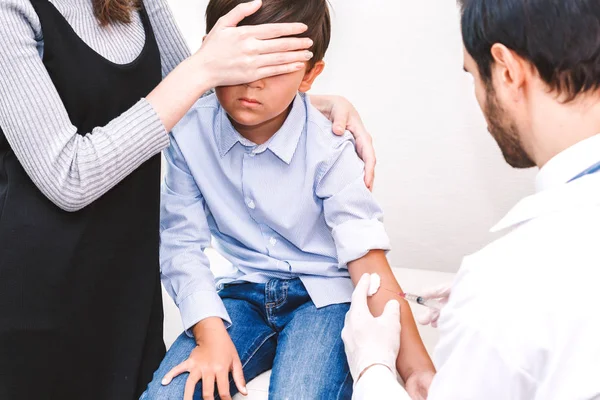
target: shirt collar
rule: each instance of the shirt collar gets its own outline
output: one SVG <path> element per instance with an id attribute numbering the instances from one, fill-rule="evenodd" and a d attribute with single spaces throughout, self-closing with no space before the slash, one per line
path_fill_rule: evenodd
<path id="1" fill-rule="evenodd" d="M 574 145 L 560 153 L 546 163 L 539 172 L 536 178 L 536 191 L 539 192 L 559 186 L 566 183 L 591 166 L 600 160 L 600 133 L 582 141 Z"/>
<path id="2" fill-rule="evenodd" d="M 217 144 L 220 156 L 224 157 L 238 142 L 247 147 L 255 147 L 254 152 L 258 154 L 268 149 L 285 163 L 290 164 L 296 150 L 300 137 L 306 126 L 307 114 L 307 105 L 308 99 L 306 95 L 302 94 L 298 94 L 295 98 L 292 104 L 292 108 L 286 120 L 282 126 L 268 142 L 259 146 L 243 137 L 236 131 L 223 108 L 219 106 L 219 112 L 220 128 L 217 129 Z"/>
<path id="3" fill-rule="evenodd" d="M 496 232 L 506 229 L 542 216 L 561 212 L 569 209 L 576 210 L 600 204 L 600 173 L 586 175 L 574 181 L 569 181 L 600 160 L 600 134 L 581 142 L 561 153 L 546 164 L 538 176 L 537 186 L 538 192 L 520 201 L 491 231 Z"/>

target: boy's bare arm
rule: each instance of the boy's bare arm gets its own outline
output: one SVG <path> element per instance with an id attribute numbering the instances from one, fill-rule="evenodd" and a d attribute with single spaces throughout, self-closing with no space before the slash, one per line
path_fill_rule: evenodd
<path id="1" fill-rule="evenodd" d="M 369 308 L 375 317 L 381 315 L 388 301 L 394 299 L 399 300 L 401 307 L 401 347 L 396 366 L 403 380 L 406 381 L 413 372 L 420 371 L 435 371 L 433 364 L 424 346 L 419 334 L 409 305 L 392 292 L 384 289 L 400 292 L 401 288 L 395 278 L 383 250 L 373 250 L 363 257 L 348 264 L 349 272 L 355 285 L 364 273 L 377 273 L 381 278 L 381 289 L 368 300 Z"/>

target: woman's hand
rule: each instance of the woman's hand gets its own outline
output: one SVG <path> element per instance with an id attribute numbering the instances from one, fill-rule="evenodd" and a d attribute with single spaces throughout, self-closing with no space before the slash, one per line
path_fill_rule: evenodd
<path id="1" fill-rule="evenodd" d="M 339 96 L 311 96 L 311 101 L 314 106 L 329 119 L 333 122 L 334 133 L 338 135 L 343 135 L 346 130 L 350 131 L 355 138 L 357 153 L 365 163 L 365 183 L 369 190 L 373 189 L 376 159 L 372 138 L 366 129 L 359 114 L 352 104 L 344 98 Z"/>
<path id="2" fill-rule="evenodd" d="M 260 0 L 241 4 L 221 18 L 206 37 L 200 50 L 192 57 L 204 71 L 204 78 L 212 87 L 233 85 L 251 82 L 268 77 L 292 72 L 302 69 L 306 62 L 312 58 L 313 54 L 307 50 L 314 43 L 308 38 L 295 38 L 287 36 L 299 35 L 307 30 L 306 25 L 299 23 L 267 24 L 263 25 L 236 27 L 244 18 L 256 12 L 263 4 Z"/>
<path id="3" fill-rule="evenodd" d="M 236 349 L 221 319 L 213 317 L 199 322 L 193 329 L 197 344 L 187 360 L 174 368 L 166 374 L 162 382 L 163 385 L 168 385 L 174 378 L 183 373 L 190 372 L 185 387 L 184 400 L 192 400 L 197 383 L 202 379 L 203 399 L 214 399 L 214 388 L 216 383 L 220 399 L 227 400 L 232 400 L 229 388 L 229 373 L 231 372 L 235 383 L 241 394 L 247 395 L 246 385 L 241 362 Z"/>

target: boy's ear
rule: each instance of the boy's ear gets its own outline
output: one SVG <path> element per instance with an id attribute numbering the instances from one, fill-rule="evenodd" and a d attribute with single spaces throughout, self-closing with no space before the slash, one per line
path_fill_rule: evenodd
<path id="1" fill-rule="evenodd" d="M 313 83 L 317 77 L 321 74 L 325 67 L 324 61 L 320 61 L 315 64 L 311 70 L 306 73 L 303 79 L 299 88 L 299 91 L 303 93 L 308 92 L 311 88 Z"/>

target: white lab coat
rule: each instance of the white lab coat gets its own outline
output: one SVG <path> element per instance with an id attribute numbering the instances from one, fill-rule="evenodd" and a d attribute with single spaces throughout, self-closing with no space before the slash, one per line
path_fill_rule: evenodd
<path id="1" fill-rule="evenodd" d="M 519 202 L 493 230 L 507 232 L 504 236 L 475 254 L 465 258 L 455 281 L 449 302 L 442 312 L 439 322 L 440 339 L 433 359 L 438 372 L 429 391 L 429 400 L 577 400 L 600 399 L 600 216 L 600 173 L 586 176 L 567 184 L 570 179 L 600 160 L 600 134 L 577 144 L 552 159 L 540 172 L 536 181 L 537 193 Z M 390 398 L 396 378 L 384 368 L 373 372 L 367 381 L 358 381 L 355 390 L 355 400 Z"/>

